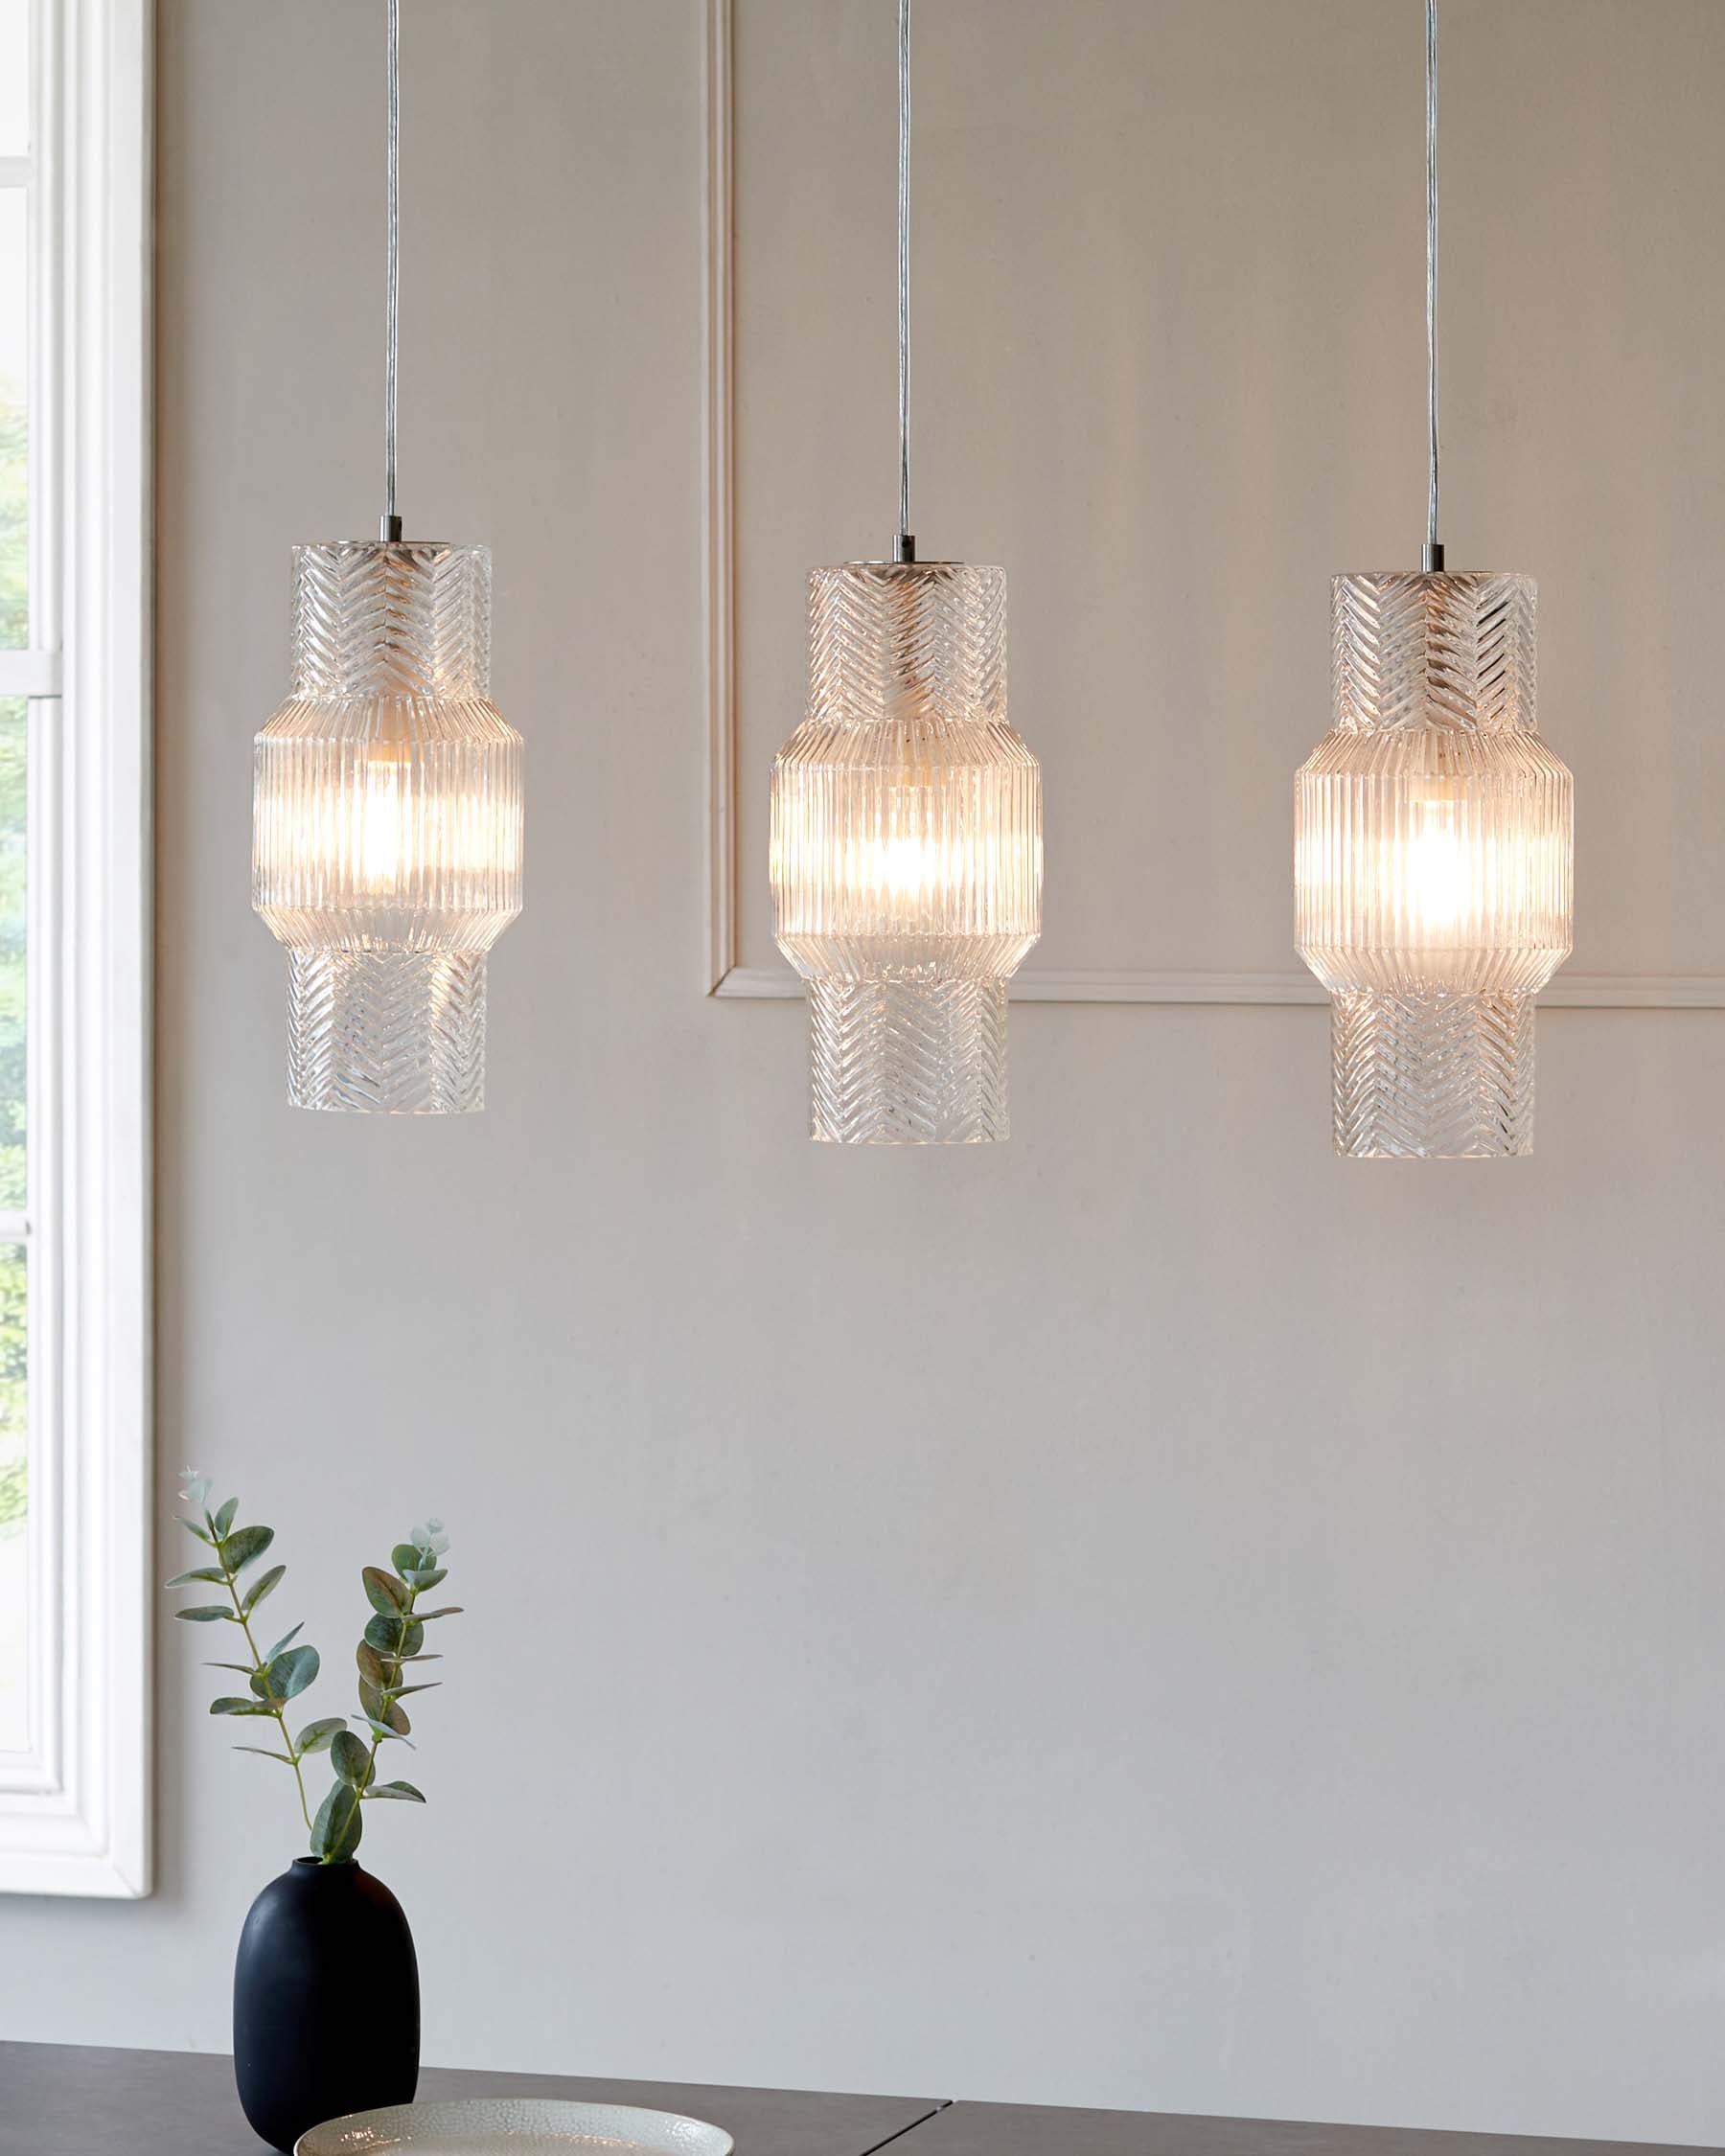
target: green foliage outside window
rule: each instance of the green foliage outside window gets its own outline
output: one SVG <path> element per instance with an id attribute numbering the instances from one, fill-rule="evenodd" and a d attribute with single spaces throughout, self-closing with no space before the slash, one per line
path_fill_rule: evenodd
<path id="1" fill-rule="evenodd" d="M 25 1206 L 27 816 L 26 708 L 22 700 L 0 700 L 0 1210 L 22 1211 Z M 16 1245 L 0 1246 L 0 1537 L 20 1531 L 26 1507 L 26 1273 L 24 1250 Z M 12 385 L 0 379 L 0 649 L 21 649 L 28 643 L 27 439 L 23 402 Z"/>
<path id="2" fill-rule="evenodd" d="M 0 649 L 20 649 L 28 644 L 28 614 L 27 432 L 24 406 L 15 386 L 0 378 Z"/>

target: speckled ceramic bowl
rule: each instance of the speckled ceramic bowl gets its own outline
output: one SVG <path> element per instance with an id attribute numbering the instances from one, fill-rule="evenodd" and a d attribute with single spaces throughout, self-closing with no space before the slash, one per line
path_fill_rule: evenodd
<path id="1" fill-rule="evenodd" d="M 378 2156 L 386 2151 L 438 2152 L 438 2156 L 568 2156 L 568 2151 L 609 2151 L 613 2156 L 731 2156 L 733 2139 L 717 2126 L 686 2117 L 633 2107 L 524 2099 L 498 2099 L 418 2103 L 356 2114 L 310 2128 L 297 2142 L 295 2156 Z"/>

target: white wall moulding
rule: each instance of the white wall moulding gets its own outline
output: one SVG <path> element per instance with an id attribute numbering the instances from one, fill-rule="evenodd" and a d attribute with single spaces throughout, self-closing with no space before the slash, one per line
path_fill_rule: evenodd
<path id="1" fill-rule="evenodd" d="M 1312 977 L 1296 974 L 1132 974 L 1023 971 L 1008 985 L 1009 999 L 1024 1002 L 1153 1004 L 1324 1005 L 1329 998 Z M 1725 1009 L 1725 978 L 1714 976 L 1626 976 L 1561 975 L 1537 998 L 1544 1008 Z M 708 992 L 722 999 L 798 999 L 805 984 L 788 969 L 736 966 L 725 971 Z"/>
<path id="2" fill-rule="evenodd" d="M 733 0 L 706 0 L 703 50 L 702 264 L 703 378 L 703 628 L 708 732 L 707 880 L 709 979 L 716 992 L 737 969 L 737 841 L 734 813 L 737 779 L 734 563 L 735 542 L 733 368 L 735 310 L 732 249 L 734 223 L 732 88 Z M 786 967 L 793 994 L 801 988 Z"/>
<path id="3" fill-rule="evenodd" d="M 150 500 L 149 496 L 151 0 L 37 0 L 31 15 L 38 135 L 33 150 L 32 529 L 33 637 L 30 723 L 31 1389 L 29 1747 L 0 1758 L 0 1892 L 132 1897 L 150 1892 Z"/>
<path id="4" fill-rule="evenodd" d="M 1317 635 L 1289 657 L 1299 622 L 1321 608 L 1332 568 L 1361 553 L 1360 532 L 1415 530 L 1422 504 L 1416 431 L 1389 391 L 1415 381 L 1423 354 L 1423 288 L 1402 232 L 1337 248 L 1337 265 L 1309 264 L 1314 289 L 1295 304 L 1276 263 L 1235 266 L 1228 293 L 1257 284 L 1295 312 L 1278 364 L 1319 386 L 1277 389 L 1283 424 L 1314 402 L 1322 419 L 1362 394 L 1361 381 L 1335 382 L 1337 329 L 1305 327 L 1351 306 L 1386 313 L 1399 341 L 1369 384 L 1374 424 L 1355 471 L 1322 484 L 1322 438 L 1312 445 L 1321 478 L 1291 474 L 1303 505 L 1258 498 L 1251 470 L 1218 452 L 1237 405 L 1210 407 L 1217 439 L 1194 446 L 1192 470 L 1181 470 L 1184 508 L 1199 531 L 1165 541 L 1184 558 L 1180 585 L 1155 552 L 1155 527 L 1136 525 L 1128 494 L 1174 489 L 1166 467 L 1182 451 L 1156 435 L 1159 401 L 1189 413 L 1212 389 L 1199 364 L 1205 343 L 1222 350 L 1261 348 L 1261 324 L 1247 337 L 1240 323 L 1186 311 L 1170 329 L 1157 270 L 1200 283 L 1215 281 L 1197 257 L 1233 260 L 1242 243 L 1292 250 L 1284 218 L 1322 222 L 1327 196 L 1278 208 L 1267 230 L 1258 191 L 1215 193 L 1149 234 L 1148 249 L 1073 259 L 1071 274 L 1051 280 L 1034 197 L 1061 231 L 1109 231 L 1107 218 L 1063 217 L 1076 197 L 1135 209 L 1132 187 L 1184 182 L 1155 163 L 1174 150 L 1132 102 L 1148 11 L 1101 3 L 1092 60 L 1051 43 L 1042 10 L 1012 4 L 990 12 L 990 35 L 973 34 L 974 5 L 932 11 L 924 33 L 922 110 L 930 135 L 917 300 L 927 314 L 917 394 L 927 400 L 921 471 L 932 507 L 918 509 L 926 550 L 1000 561 L 1014 581 L 1013 711 L 1036 742 L 1047 791 L 1047 904 L 1042 944 L 1012 977 L 1017 1002 L 1223 1002 L 1223 1004 L 1322 1004 L 1321 988 L 1295 963 L 1285 786 L 1231 824 L 1229 791 L 1246 758 L 1292 767 L 1322 727 L 1329 656 Z M 786 998 L 803 986 L 771 949 L 766 906 L 766 801 L 771 746 L 786 730 L 803 683 L 794 670 L 802 561 L 826 558 L 859 514 L 885 519 L 889 502 L 849 495 L 853 467 L 866 486 L 891 427 L 890 351 L 870 347 L 853 363 L 831 325 L 855 320 L 857 279 L 890 275 L 890 203 L 876 219 L 847 205 L 857 161 L 875 155 L 867 113 L 887 103 L 869 10 L 752 9 L 752 0 L 705 0 L 705 668 L 707 668 L 707 991 L 720 998 Z M 1617 544 L 1612 519 L 1543 500 L 1520 441 L 1505 449 L 1503 412 L 1472 412 L 1468 444 L 1452 457 L 1451 500 L 1460 514 L 1500 508 L 1506 537 L 1489 527 L 1450 558 L 1526 560 L 1537 569 L 1544 601 L 1544 707 L 1584 786 L 1576 961 L 1560 970 L 1538 1001 L 1549 1009 L 1725 1009 L 1725 960 L 1706 935 L 1706 892 L 1662 888 L 1676 876 L 1698 880 L 1714 851 L 1700 835 L 1693 747 L 1672 732 L 1656 760 L 1627 745 L 1622 698 L 1632 689 L 1630 651 L 1645 647 L 1649 610 L 1672 609 L 1644 576 L 1619 574 L 1598 551 Z M 1227 44 L 1200 8 L 1165 20 L 1147 79 L 1184 69 L 1226 140 L 1210 140 L 1218 171 L 1274 169 L 1299 101 L 1274 95 L 1282 61 L 1266 58 L 1266 109 L 1202 77 Z M 1131 700 L 1121 701 L 1121 676 L 1073 680 L 1036 697 L 1039 625 L 1063 662 L 1086 639 L 1095 534 L 1128 525 L 1141 550 L 1116 547 L 1108 581 L 1150 598 L 1139 650 L 1116 644 L 1139 669 Z M 1184 724 L 1199 666 L 1177 601 L 1252 587 L 1249 614 L 1262 616 L 1249 660 L 1229 655 L 1205 728 L 1227 745 L 1192 752 Z M 1069 513 L 1060 462 L 1086 455 L 1062 415 L 1130 406 L 1154 448 L 1155 470 L 1098 496 L 1094 468 L 1081 468 Z M 1528 220 L 1487 233 L 1475 293 L 1459 290 L 1450 310 L 1464 318 L 1481 292 L 1516 289 L 1532 318 L 1552 302 L 1542 282 L 1564 272 L 1524 263 Z M 854 451 L 829 428 L 818 443 L 822 481 L 844 481 L 817 506 L 818 535 L 787 535 L 777 461 L 796 461 L 805 496 L 813 429 L 842 406 L 867 440 Z M 1457 189 L 1491 192 L 1484 149 L 1514 74 L 1468 87 L 1469 125 L 1457 118 Z M 1312 92 L 1349 109 L 1349 70 L 1407 65 L 1402 26 L 1368 25 L 1329 57 L 1345 78 Z M 1447 398 L 1483 399 L 1502 365 L 1502 321 L 1459 330 Z M 1049 324 L 1024 321 L 1026 296 L 1056 288 L 1068 309 L 1095 309 L 1097 339 L 1058 338 Z M 788 413 L 767 324 L 795 320 L 797 371 L 818 382 L 805 406 Z M 1104 125 L 1085 144 L 1022 88 L 1046 64 L 1061 68 L 1059 111 L 1102 109 Z M 1114 796 L 1178 791 L 1190 829 L 1113 820 Z M 977 438 L 1026 427 L 1026 413 L 1060 440 L 1045 474 L 1018 437 L 1011 457 L 978 456 Z M 1003 126 L 1031 130 L 1013 172 L 988 122 L 990 88 L 958 82 L 965 53 L 983 55 Z M 1576 431 L 1592 394 L 1573 346 L 1558 385 L 1577 403 L 1552 409 L 1546 433 Z M 1125 923 L 1110 949 L 1142 923 L 1142 964 L 1092 964 L 1100 922 Z M 1368 198 L 1405 141 L 1391 126 L 1371 131 L 1369 172 L 1354 177 L 1354 197 Z M 1004 229 L 1012 242 L 967 286 L 954 274 L 979 232 Z M 1174 854 L 1168 880 L 1186 896 L 1176 908 L 1138 871 L 1142 855 Z M 1012 485 L 1043 504 L 1046 550 L 1010 531 L 1027 513 Z M 1130 384 L 1059 374 L 1088 363 L 1079 346 L 1130 372 Z M 792 156 L 807 153 L 809 203 L 797 205 L 784 180 Z M 1254 547 L 1241 533 L 1285 533 L 1306 516 L 1299 547 Z M 833 276 L 787 314 L 791 276 Z M 745 187 L 737 181 L 737 113 L 750 117 Z M 1227 891 L 1229 910 L 1210 922 L 1191 892 Z M 814 233 L 845 217 L 845 247 L 816 248 Z M 1353 341 L 1349 360 L 1385 347 L 1380 327 Z M 1089 851 L 1089 898 L 1073 892 L 1076 854 Z M 818 103 L 822 143 L 803 143 L 816 120 L 793 117 Z M 1613 586 L 1607 631 L 1589 593 Z M 968 343 L 952 326 L 965 314 L 981 321 Z M 1313 68 L 1292 38 L 1285 65 Z M 1140 764 L 1115 763 L 1120 734 Z M 970 476 L 982 476 L 984 500 L 966 499 Z M 1103 160 L 1127 154 L 1141 161 L 1118 172 Z M 1092 80 L 1086 67 L 1111 68 L 1111 85 Z M 737 70 L 737 17 L 749 19 Z"/>

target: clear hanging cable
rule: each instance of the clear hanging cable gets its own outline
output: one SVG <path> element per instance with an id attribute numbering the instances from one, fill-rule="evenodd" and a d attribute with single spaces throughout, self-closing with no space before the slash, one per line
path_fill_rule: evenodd
<path id="1" fill-rule="evenodd" d="M 910 128 L 909 28 L 910 0 L 898 0 L 898 162 L 897 174 L 899 500 L 895 560 L 914 560 L 914 540 L 909 528 L 909 156 Z"/>
<path id="2" fill-rule="evenodd" d="M 397 490 L 398 433 L 400 206 L 400 37 L 399 0 L 386 0 L 386 260 L 385 282 L 385 505 L 380 536 L 387 540 L 401 538 Z"/>
<path id="3" fill-rule="evenodd" d="M 1433 571 L 1442 567 L 1442 548 L 1439 539 L 1439 445 L 1437 316 L 1438 212 L 1437 155 L 1438 94 L 1437 53 L 1437 0 L 1426 0 L 1425 86 L 1426 90 L 1426 295 L 1428 440 L 1428 498 L 1425 569 Z"/>

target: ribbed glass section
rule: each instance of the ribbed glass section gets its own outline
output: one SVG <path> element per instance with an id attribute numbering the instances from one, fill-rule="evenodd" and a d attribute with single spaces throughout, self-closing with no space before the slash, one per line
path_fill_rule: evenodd
<path id="1" fill-rule="evenodd" d="M 862 563 L 815 570 L 810 577 L 811 686 L 808 717 L 776 759 L 772 782 L 770 867 L 777 945 L 811 986 L 814 1136 L 842 1143 L 983 1142 L 1007 1135 L 1004 983 L 1039 936 L 1042 851 L 1039 765 L 1006 720 L 1005 574 L 998 568 L 954 563 Z"/>
<path id="2" fill-rule="evenodd" d="M 483 1106 L 484 954 L 521 906 L 522 740 L 489 700 L 490 552 L 437 542 L 353 541 L 295 548 L 291 695 L 255 739 L 253 905 L 294 958 L 289 1005 L 289 1098 L 298 1106 L 386 1112 L 456 1112 Z"/>
<path id="3" fill-rule="evenodd" d="M 1301 956 L 1335 998 L 1335 1124 L 1337 1150 L 1351 1156 L 1481 1157 L 1531 1150 L 1533 997 L 1571 950 L 1572 779 L 1535 731 L 1535 590 L 1530 579 L 1507 575 L 1393 572 L 1338 577 L 1333 584 L 1334 726 L 1298 774 L 1296 786 L 1296 927 Z"/>

